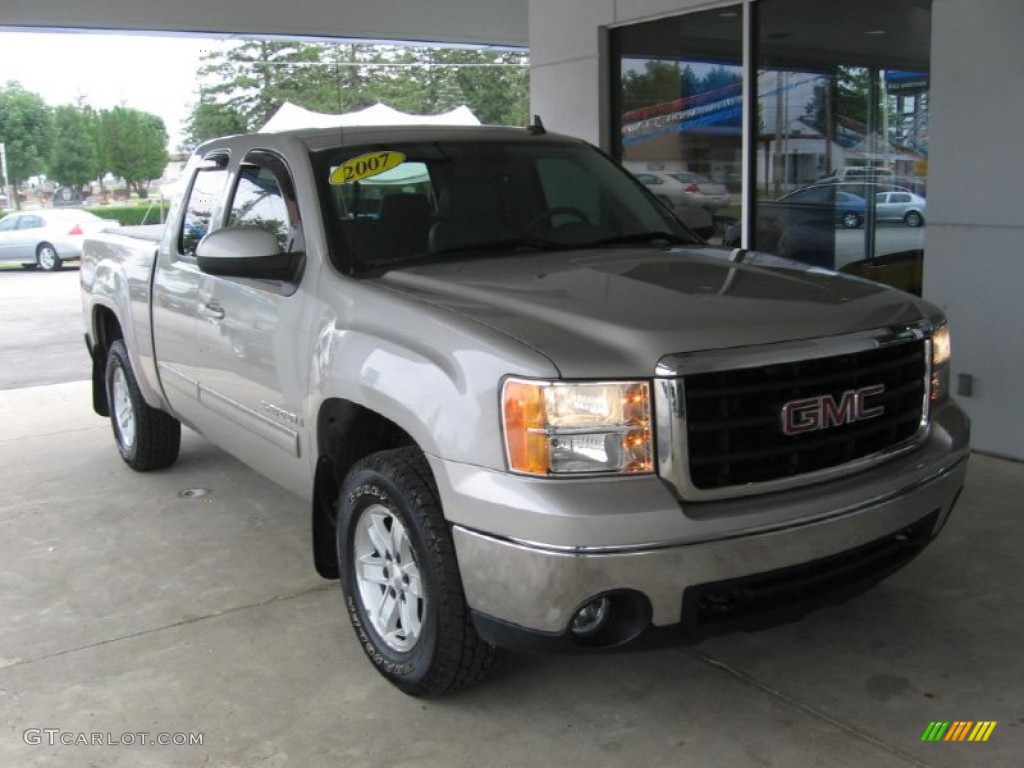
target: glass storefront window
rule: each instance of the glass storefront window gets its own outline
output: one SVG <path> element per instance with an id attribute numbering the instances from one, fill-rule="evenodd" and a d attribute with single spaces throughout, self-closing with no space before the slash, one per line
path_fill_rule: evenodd
<path id="1" fill-rule="evenodd" d="M 732 5 L 614 29 L 611 34 L 613 153 L 687 223 L 715 242 L 746 246 L 818 267 L 850 272 L 920 293 L 927 213 L 929 94 L 931 0 L 861 0 L 856 7 L 818 0 L 759 0 L 750 4 L 752 39 L 747 41 L 753 62 L 751 107 L 743 105 L 743 6 Z M 744 152 L 747 160 L 749 212 L 747 238 L 731 220 L 740 219 Z M 749 147 L 743 144 L 742 125 L 750 120 Z"/>
<path id="2" fill-rule="evenodd" d="M 615 78 L 619 85 L 613 92 L 615 123 L 613 151 L 617 158 L 689 227 L 705 237 L 720 240 L 727 221 L 739 219 L 742 178 L 742 6 L 737 5 L 624 27 L 613 32 Z"/>
<path id="3" fill-rule="evenodd" d="M 838 7 L 812 0 L 764 0 L 754 5 L 758 117 L 754 171 L 755 210 L 752 246 L 809 264 L 882 279 L 919 293 L 927 207 L 929 12 L 927 3 L 867 0 L 858 6 L 856 18 L 846 18 Z"/>

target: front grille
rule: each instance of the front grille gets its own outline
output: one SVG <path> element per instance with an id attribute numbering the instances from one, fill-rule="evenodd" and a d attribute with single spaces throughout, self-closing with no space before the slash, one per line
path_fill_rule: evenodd
<path id="1" fill-rule="evenodd" d="M 800 617 L 821 604 L 839 602 L 860 593 L 910 562 L 930 541 L 940 510 L 934 510 L 924 518 L 891 535 L 831 556 L 799 565 L 730 580 L 703 584 L 687 588 L 683 598 L 682 619 L 685 636 L 692 640 L 731 631 L 769 626 Z"/>
<path id="2" fill-rule="evenodd" d="M 925 401 L 926 349 L 924 340 L 914 340 L 859 352 L 749 368 L 685 375 L 684 381 L 688 460 L 691 484 L 698 489 L 707 490 L 789 478 L 841 465 L 875 454 L 913 439 L 921 426 Z M 866 401 L 871 408 L 884 407 L 882 416 L 789 436 L 782 430 L 782 409 L 787 402 L 827 395 L 840 402 L 844 393 L 880 384 L 885 392 Z"/>

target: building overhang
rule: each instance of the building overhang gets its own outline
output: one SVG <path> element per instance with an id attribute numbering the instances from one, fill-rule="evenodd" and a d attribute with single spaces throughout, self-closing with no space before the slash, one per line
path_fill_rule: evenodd
<path id="1" fill-rule="evenodd" d="M 161 0 L 4 0 L 0 12 L 0 29 L 45 29 L 175 33 L 235 34 L 243 36 L 294 36 L 320 38 L 346 38 L 528 47 L 528 0 L 377 0 L 371 4 L 362 0 L 297 0 L 287 3 L 223 0 L 176 0 L 172 4 Z"/>

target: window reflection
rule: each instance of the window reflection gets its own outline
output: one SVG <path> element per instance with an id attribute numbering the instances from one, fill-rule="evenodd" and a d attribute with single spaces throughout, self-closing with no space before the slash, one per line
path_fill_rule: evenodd
<path id="1" fill-rule="evenodd" d="M 624 165 L 681 220 L 703 237 L 720 240 L 727 221 L 739 219 L 742 178 L 742 10 L 739 5 L 617 29 L 614 41 L 617 50 L 618 86 L 616 94 L 616 153 Z"/>
<path id="2" fill-rule="evenodd" d="M 227 171 L 220 166 L 210 168 L 201 168 L 196 174 L 188 197 L 185 203 L 185 211 L 182 228 L 179 237 L 179 252 L 186 256 L 194 256 L 196 247 L 201 239 L 212 228 L 214 215 L 217 211 L 227 178 Z"/>
<path id="3" fill-rule="evenodd" d="M 764 0 L 756 5 L 758 114 L 752 242 L 754 248 L 815 265 L 872 277 L 919 293 L 927 209 L 929 9 L 926 4 L 866 0 L 855 19 L 829 12 L 810 0 Z"/>
<path id="4" fill-rule="evenodd" d="M 646 187 L 685 222 L 713 241 L 736 247 L 745 241 L 738 221 L 742 208 L 742 160 L 746 152 L 750 204 L 746 242 L 752 248 L 823 267 L 856 273 L 919 292 L 926 227 L 929 136 L 930 0 L 862 0 L 853 6 L 809 0 L 759 0 L 750 5 L 752 40 L 743 41 L 742 6 L 734 5 L 617 28 L 612 31 L 612 150 Z M 752 105 L 742 103 L 742 62 L 745 43 L 753 55 Z M 749 147 L 742 146 L 743 120 L 750 123 Z M 682 184 L 672 177 L 683 173 L 696 175 Z"/>

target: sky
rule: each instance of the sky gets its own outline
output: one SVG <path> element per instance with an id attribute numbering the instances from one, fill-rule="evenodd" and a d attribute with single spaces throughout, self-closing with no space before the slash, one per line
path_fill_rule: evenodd
<path id="1" fill-rule="evenodd" d="M 14 79 L 27 89 L 40 95 L 49 106 L 75 103 L 80 96 L 93 108 L 102 109 L 123 105 L 155 114 L 163 118 L 169 137 L 168 151 L 176 151 L 182 136 L 182 125 L 197 97 L 196 74 L 201 51 L 223 45 L 223 40 L 184 36 L 160 36 L 129 34 L 35 33 L 2 31 L 0 35 L 0 84 Z"/>

